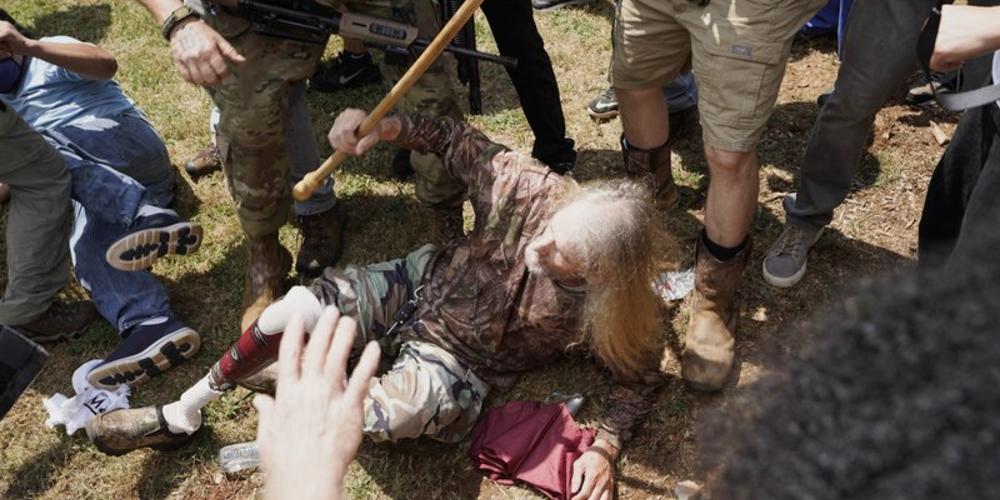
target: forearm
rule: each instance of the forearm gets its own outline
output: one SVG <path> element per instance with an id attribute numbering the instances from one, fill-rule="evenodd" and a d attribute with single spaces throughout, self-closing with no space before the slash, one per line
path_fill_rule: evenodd
<path id="1" fill-rule="evenodd" d="M 31 40 L 27 46 L 24 55 L 43 60 L 94 80 L 107 80 L 114 77 L 118 68 L 117 61 L 113 55 L 101 48 L 93 45 L 80 43 L 59 43 Z"/>
<path id="2" fill-rule="evenodd" d="M 942 16 L 934 51 L 931 61 L 931 68 L 944 71 L 955 69 L 963 62 L 1000 50 L 1000 7 L 982 7 L 947 5 L 942 10 Z"/>
<path id="3" fill-rule="evenodd" d="M 947 6 L 944 10 L 945 15 L 951 15 L 950 9 L 965 9 L 969 15 L 978 20 L 977 22 L 964 23 L 971 32 L 972 42 L 970 49 L 976 51 L 972 58 L 993 52 L 1000 49 L 1000 7 Z"/>

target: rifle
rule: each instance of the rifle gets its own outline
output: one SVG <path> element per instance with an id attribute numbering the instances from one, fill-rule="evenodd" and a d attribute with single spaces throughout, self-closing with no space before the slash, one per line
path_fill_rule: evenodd
<path id="1" fill-rule="evenodd" d="M 457 72 L 459 80 L 463 85 L 467 85 L 469 90 L 468 98 L 471 115 L 482 115 L 482 103 L 480 69 L 478 60 L 471 57 L 456 55 L 457 65 Z M 454 43 L 459 46 L 474 51 L 476 50 L 476 39 L 475 22 L 474 17 L 465 25 L 457 35 Z M 461 5 L 461 0 L 441 0 L 442 19 L 446 22 L 455 14 Z"/>
<path id="2" fill-rule="evenodd" d="M 238 15 L 250 21 L 252 30 L 260 34 L 310 43 L 325 44 L 330 35 L 337 34 L 343 37 L 360 40 L 368 47 L 384 51 L 388 55 L 403 56 L 408 58 L 417 56 L 430 46 L 430 41 L 418 38 L 418 30 L 415 26 L 376 17 L 349 13 L 341 13 L 311 0 L 214 0 L 215 4 L 235 10 Z M 516 67 L 517 59 L 482 52 L 450 43 L 444 50 L 462 57 Z"/>

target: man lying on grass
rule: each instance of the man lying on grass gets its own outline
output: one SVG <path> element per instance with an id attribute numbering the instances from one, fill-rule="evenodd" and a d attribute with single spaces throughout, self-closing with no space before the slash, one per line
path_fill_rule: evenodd
<path id="1" fill-rule="evenodd" d="M 367 115 L 361 110 L 346 110 L 338 117 L 328 138 L 335 149 L 360 156 L 382 139 L 400 148 L 439 155 L 453 177 L 466 185 L 476 213 L 475 231 L 440 248 L 427 245 L 400 259 L 364 267 L 330 268 L 308 288 L 294 286 L 283 299 L 271 305 L 202 380 L 169 406 L 116 411 L 93 419 L 87 433 L 102 451 L 117 455 L 142 447 L 166 447 L 181 443 L 201 427 L 200 409 L 275 356 L 276 339 L 293 313 L 303 316 L 310 330 L 326 304 L 357 320 L 362 333 L 354 348 L 359 355 L 368 341 L 378 342 L 392 368 L 371 382 L 365 404 L 364 432 L 375 441 L 392 441 L 424 435 L 443 442 L 458 442 L 467 436 L 479 416 L 485 396 L 493 388 L 509 388 L 521 374 L 571 354 L 591 356 L 608 369 L 615 385 L 600 419 L 600 429 L 593 447 L 574 464 L 574 488 L 578 498 L 610 498 L 613 487 L 613 462 L 639 419 L 651 408 L 655 390 L 661 382 L 658 301 L 650 286 L 664 241 L 661 223 L 649 194 L 641 184 L 619 180 L 584 186 L 554 173 L 538 161 L 497 144 L 467 124 L 449 118 L 393 117 L 382 119 L 374 133 L 358 140 L 354 133 Z"/>

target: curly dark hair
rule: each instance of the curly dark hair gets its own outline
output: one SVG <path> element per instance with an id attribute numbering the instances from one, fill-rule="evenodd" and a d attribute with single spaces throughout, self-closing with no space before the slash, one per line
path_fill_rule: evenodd
<path id="1" fill-rule="evenodd" d="M 856 297 L 818 317 L 812 328 L 818 339 L 811 351 L 782 374 L 765 378 L 741 396 L 741 400 L 709 420 L 700 435 L 707 436 L 700 462 L 703 471 L 717 468 L 708 490 L 718 499 L 883 499 L 1000 498 L 1000 483 L 994 479 L 1000 467 L 1000 271 L 993 258 L 973 260 L 947 270 L 911 270 L 864 285 Z"/>

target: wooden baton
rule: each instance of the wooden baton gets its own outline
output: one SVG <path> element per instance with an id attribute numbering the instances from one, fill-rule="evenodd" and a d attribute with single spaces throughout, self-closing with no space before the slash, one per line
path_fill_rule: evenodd
<path id="1" fill-rule="evenodd" d="M 380 120 L 386 116 L 399 101 L 413 86 L 451 42 L 485 0 L 466 0 L 451 19 L 447 22 L 425 50 L 362 123 L 357 132 L 358 137 L 365 137 L 373 131 Z M 293 195 L 296 200 L 303 201 L 310 197 L 348 156 L 341 151 L 337 151 L 315 170 L 307 174 L 294 186 Z"/>

